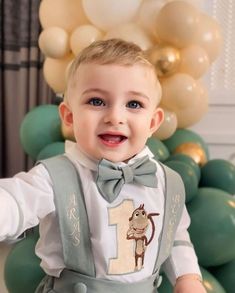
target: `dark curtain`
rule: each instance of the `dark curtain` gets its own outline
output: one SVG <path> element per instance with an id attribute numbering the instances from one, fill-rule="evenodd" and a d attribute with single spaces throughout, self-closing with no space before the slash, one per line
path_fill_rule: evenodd
<path id="1" fill-rule="evenodd" d="M 1 30 L 0 41 L 0 62 L 1 66 L 0 81 L 0 177 L 6 177 L 11 176 L 20 171 L 25 170 L 32 166 L 33 162 L 25 155 L 20 142 L 19 131 L 21 123 L 26 113 L 35 106 L 53 102 L 54 95 L 44 81 L 42 71 L 43 57 L 38 47 L 38 39 L 41 29 L 38 15 L 40 0 L 1 0 L 0 23 Z"/>

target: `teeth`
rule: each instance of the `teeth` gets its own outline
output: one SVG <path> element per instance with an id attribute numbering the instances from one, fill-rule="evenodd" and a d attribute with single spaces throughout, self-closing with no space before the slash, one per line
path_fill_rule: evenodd
<path id="1" fill-rule="evenodd" d="M 104 134 L 106 135 L 101 135 L 101 138 L 106 141 L 110 143 L 118 143 L 122 141 L 124 137 L 122 136 L 116 135 L 118 136 L 112 135 Z"/>

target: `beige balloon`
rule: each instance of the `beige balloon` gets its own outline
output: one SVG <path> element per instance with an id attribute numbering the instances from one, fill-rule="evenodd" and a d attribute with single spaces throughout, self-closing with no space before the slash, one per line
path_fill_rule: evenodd
<path id="1" fill-rule="evenodd" d="M 44 77 L 49 86 L 52 88 L 55 93 L 64 93 L 66 85 L 66 80 L 65 75 L 66 69 L 68 65 L 74 57 L 71 53 L 70 55 L 64 58 L 60 59 L 58 59 L 46 58 L 44 63 L 43 70 Z"/>
<path id="2" fill-rule="evenodd" d="M 217 58 L 222 48 L 223 44 L 223 39 L 221 29 L 217 21 L 213 18 L 205 14 L 201 14 L 200 19 L 198 30 L 193 43 L 197 44 L 205 49 L 209 58 L 211 64 L 216 58 Z"/>
<path id="3" fill-rule="evenodd" d="M 142 48 L 142 50 L 146 50 L 153 46 L 152 42 L 150 38 L 147 34 L 141 27 L 134 23 L 128 23 L 118 26 L 118 27 L 107 32 L 104 38 L 105 39 L 118 38 L 135 43 L 136 44 Z"/>
<path id="4" fill-rule="evenodd" d="M 46 57 L 57 58 L 62 58 L 66 56 L 69 52 L 70 51 L 69 42 L 69 37 L 67 31 L 59 27 L 49 27 L 42 31 L 39 37 L 39 46 L 41 50 Z"/>
<path id="5" fill-rule="evenodd" d="M 200 12 L 195 6 L 183 1 L 174 1 L 166 4 L 160 11 L 157 17 L 156 22 L 156 30 L 158 35 L 161 40 L 179 48 L 182 48 L 192 44 L 197 31 L 200 17 Z"/>
<path id="6" fill-rule="evenodd" d="M 166 109 L 164 109 L 164 119 L 158 130 L 153 134 L 153 136 L 159 138 L 157 139 L 163 140 L 168 138 L 173 135 L 177 128 L 177 117 L 175 113 Z"/>
<path id="7" fill-rule="evenodd" d="M 162 100 L 161 102 L 163 106 L 172 111 L 176 112 L 176 110 L 187 108 L 192 104 L 192 101 L 196 100 L 200 94 L 200 91 L 198 86 L 196 80 L 191 77 L 190 75 L 182 73 L 177 73 L 165 79 L 164 78 L 161 82 L 162 90 Z"/>
<path id="8" fill-rule="evenodd" d="M 81 0 L 44 0 L 40 2 L 39 13 L 39 17 L 41 24 L 44 29 L 53 26 L 58 26 L 64 29 L 69 32 L 70 32 L 78 26 L 80 25 L 89 23 L 89 22 L 84 12 Z"/>
<path id="9" fill-rule="evenodd" d="M 204 75 L 208 69 L 210 65 L 210 63 L 208 55 L 204 48 L 201 47 L 197 45 L 192 45 L 182 49 L 180 52 L 180 62 L 178 70 L 178 72 L 186 73 L 192 76 L 193 78 L 198 79 Z"/>
<path id="10" fill-rule="evenodd" d="M 72 51 L 75 56 L 83 49 L 95 41 L 99 40 L 101 39 L 103 35 L 101 31 L 94 26 L 92 25 L 84 25 L 77 27 L 72 33 L 70 39 L 70 44 Z"/>
<path id="11" fill-rule="evenodd" d="M 197 98 L 197 99 L 192 100 L 192 103 L 187 108 L 183 109 L 176 109 L 175 113 L 177 117 L 178 124 L 178 128 L 187 128 L 199 122 L 207 112 L 208 110 L 208 93 L 206 89 L 202 84 L 198 83 L 197 84 L 199 89 L 199 93 L 200 93 Z"/>

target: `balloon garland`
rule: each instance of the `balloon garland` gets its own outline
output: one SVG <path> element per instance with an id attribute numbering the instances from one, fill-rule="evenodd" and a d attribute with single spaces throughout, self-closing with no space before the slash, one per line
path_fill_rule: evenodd
<path id="1" fill-rule="evenodd" d="M 208 92 L 199 79 L 206 73 L 213 61 L 218 57 L 222 44 L 222 37 L 219 25 L 214 19 L 201 11 L 196 1 L 176 0 L 172 1 L 162 0 L 122 0 L 118 1 L 102 0 L 43 0 L 40 5 L 39 16 L 43 29 L 39 38 L 39 46 L 45 56 L 44 71 L 44 77 L 49 86 L 57 93 L 63 93 L 65 89 L 65 76 L 66 68 L 73 58 L 84 48 L 96 40 L 118 37 L 137 44 L 148 53 L 149 59 L 154 65 L 162 86 L 163 92 L 161 105 L 165 111 L 165 119 L 159 130 L 154 135 L 160 139 L 167 139 L 179 128 L 187 128 L 200 121 L 208 109 Z"/>

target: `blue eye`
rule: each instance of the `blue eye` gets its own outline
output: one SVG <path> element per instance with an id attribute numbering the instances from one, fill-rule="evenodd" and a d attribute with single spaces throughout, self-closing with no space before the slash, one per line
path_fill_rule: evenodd
<path id="1" fill-rule="evenodd" d="M 98 107 L 100 106 L 104 106 L 105 104 L 102 99 L 98 98 L 91 98 L 88 102 L 90 105 Z"/>
<path id="2" fill-rule="evenodd" d="M 131 101 L 127 103 L 127 107 L 134 109 L 137 109 L 142 107 L 142 104 L 139 102 L 134 100 L 132 101 Z"/>

